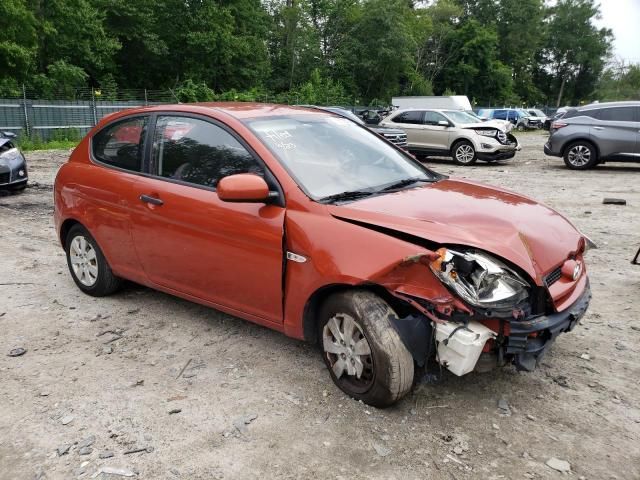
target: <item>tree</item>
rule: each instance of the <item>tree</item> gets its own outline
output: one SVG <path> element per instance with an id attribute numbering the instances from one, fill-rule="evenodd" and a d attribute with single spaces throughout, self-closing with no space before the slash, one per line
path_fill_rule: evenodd
<path id="1" fill-rule="evenodd" d="M 481 103 L 490 104 L 510 101 L 513 96 L 512 87 L 511 70 L 497 59 L 497 34 L 493 28 L 485 26 L 474 20 L 470 19 L 453 32 L 445 48 L 452 52 L 453 58 L 443 70 L 436 84 L 436 92 L 441 92 L 448 88 L 470 97 Z"/>
<path id="2" fill-rule="evenodd" d="M 502 0 L 497 7 L 496 27 L 498 36 L 498 56 L 500 61 L 512 69 L 515 94 L 521 98 L 535 101 L 542 96 L 533 79 L 533 72 L 537 62 L 535 55 L 543 45 L 545 33 L 543 26 L 544 6 L 543 0 Z"/>
<path id="3" fill-rule="evenodd" d="M 546 69 L 552 80 L 552 87 L 557 93 L 556 106 L 560 106 L 564 98 L 568 98 L 572 104 L 577 104 L 593 94 L 599 77 L 604 69 L 605 61 L 610 53 L 612 36 L 611 30 L 603 28 L 599 29 L 592 24 L 592 19 L 599 17 L 599 6 L 592 0 L 559 0 L 555 6 L 549 8 L 547 20 L 548 24 L 548 33 L 544 52 Z"/>
<path id="4" fill-rule="evenodd" d="M 39 73 L 43 74 L 47 73 L 49 68 L 60 60 L 67 66 L 75 66 L 83 70 L 94 83 L 105 74 L 114 70 L 115 66 L 113 60 L 114 54 L 120 47 L 118 41 L 108 34 L 104 27 L 104 15 L 87 0 L 28 0 L 31 9 L 38 23 L 39 34 L 37 65 Z"/>
<path id="5" fill-rule="evenodd" d="M 609 67 L 604 73 L 599 83 L 596 97 L 601 101 L 637 100 L 640 96 L 640 64 L 627 64 L 624 62 L 616 62 Z"/>
<path id="6" fill-rule="evenodd" d="M 27 79 L 29 74 L 32 73 L 37 51 L 36 21 L 33 15 L 28 9 L 24 0 L 3 0 L 0 4 L 0 94 L 15 96 L 19 91 L 19 84 Z"/>
<path id="7" fill-rule="evenodd" d="M 339 78 L 344 80 L 345 85 L 351 86 L 355 93 L 367 100 L 376 99 L 389 99 L 400 91 L 402 81 L 405 83 L 412 68 L 412 53 L 416 47 L 407 27 L 407 17 L 410 11 L 406 2 L 399 0 L 366 0 L 346 37 L 336 53 L 336 70 Z"/>

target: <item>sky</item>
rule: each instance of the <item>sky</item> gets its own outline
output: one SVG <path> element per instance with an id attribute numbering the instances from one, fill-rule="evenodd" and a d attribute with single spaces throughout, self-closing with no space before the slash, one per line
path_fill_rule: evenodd
<path id="1" fill-rule="evenodd" d="M 625 62 L 640 63 L 640 0 L 600 0 L 600 7 L 602 15 L 601 19 L 595 22 L 597 26 L 604 27 L 612 29 L 615 36 L 613 56 L 623 59 Z"/>

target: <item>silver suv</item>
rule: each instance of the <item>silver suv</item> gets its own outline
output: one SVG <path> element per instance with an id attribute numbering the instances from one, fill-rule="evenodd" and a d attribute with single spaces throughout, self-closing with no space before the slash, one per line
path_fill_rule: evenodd
<path id="1" fill-rule="evenodd" d="M 568 110 L 563 117 L 553 122 L 550 128 L 550 137 L 544 148 L 545 154 L 564 158 L 565 163 L 568 168 L 582 170 L 592 168 L 607 161 L 633 161 L 640 162 L 640 101 L 630 101 L 626 102 L 614 102 L 588 105 L 580 108 Z"/>
<path id="2" fill-rule="evenodd" d="M 504 159 L 512 158 L 520 148 L 515 137 L 505 131 L 505 124 L 494 121 L 482 121 L 477 117 L 463 111 L 453 110 L 427 109 L 402 109 L 394 112 L 380 122 L 379 126 L 400 128 L 407 134 L 408 150 L 418 156 L 451 156 L 458 165 L 473 165 L 478 159 L 489 162 Z"/>

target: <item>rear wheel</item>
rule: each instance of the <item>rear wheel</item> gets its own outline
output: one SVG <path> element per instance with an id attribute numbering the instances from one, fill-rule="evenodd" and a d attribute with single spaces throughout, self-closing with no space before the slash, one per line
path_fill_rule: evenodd
<path id="1" fill-rule="evenodd" d="M 475 149 L 472 143 L 466 140 L 463 140 L 458 142 L 453 146 L 452 150 L 452 154 L 454 162 L 460 165 L 467 166 L 472 165 L 477 162 L 477 157 Z"/>
<path id="2" fill-rule="evenodd" d="M 564 160 L 567 167 L 571 169 L 584 170 L 595 167 L 598 162 L 597 153 L 593 145 L 584 141 L 578 141 L 568 146 L 565 151 L 564 156 Z"/>
<path id="3" fill-rule="evenodd" d="M 121 285 L 122 280 L 114 275 L 101 250 L 96 241 L 84 227 L 78 224 L 73 226 L 69 231 L 66 238 L 66 249 L 68 267 L 75 283 L 83 292 L 93 296 L 106 296 L 116 291 Z"/>
<path id="4" fill-rule="evenodd" d="M 328 298 L 320 309 L 319 335 L 324 359 L 334 383 L 347 394 L 372 406 L 383 407 L 391 405 L 408 393 L 412 386 L 414 375 L 414 360 L 390 322 L 396 314 L 386 302 L 371 292 L 355 290 L 335 294 Z"/>

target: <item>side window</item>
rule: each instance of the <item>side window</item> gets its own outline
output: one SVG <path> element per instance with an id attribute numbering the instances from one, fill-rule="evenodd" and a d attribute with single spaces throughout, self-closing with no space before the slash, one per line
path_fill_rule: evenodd
<path id="1" fill-rule="evenodd" d="M 220 179 L 233 174 L 250 173 L 264 175 L 264 169 L 243 146 L 230 134 L 222 128 L 209 122 L 194 118 L 175 116 L 159 116 L 155 127 L 153 147 L 153 160 L 156 174 L 162 177 L 178 180 L 198 185 L 215 188 Z"/>
<path id="2" fill-rule="evenodd" d="M 131 171 L 140 172 L 142 168 L 143 144 L 148 118 L 144 116 L 123 120 L 106 127 L 96 134 L 92 140 L 92 148 L 94 157 L 101 162 L 113 166 Z"/>
<path id="3" fill-rule="evenodd" d="M 599 110 L 596 117 L 600 120 L 609 121 L 635 121 L 634 114 L 634 107 L 614 107 L 612 108 L 604 108 Z"/>
<path id="4" fill-rule="evenodd" d="M 441 121 L 446 121 L 448 122 L 446 118 L 442 115 L 440 113 L 431 111 L 427 111 L 425 116 L 424 123 L 424 124 L 438 126 L 438 122 Z"/>
<path id="5" fill-rule="evenodd" d="M 423 122 L 424 111 L 406 111 L 394 117 L 392 120 L 394 123 L 417 124 L 422 124 Z"/>
<path id="6" fill-rule="evenodd" d="M 492 118 L 497 119 L 506 120 L 507 118 L 507 111 L 505 110 L 495 110 L 493 113 Z"/>

